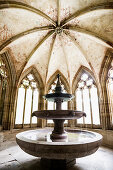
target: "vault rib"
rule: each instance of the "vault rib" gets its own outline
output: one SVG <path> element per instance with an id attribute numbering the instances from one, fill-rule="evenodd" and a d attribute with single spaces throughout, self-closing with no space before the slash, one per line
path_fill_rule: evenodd
<path id="1" fill-rule="evenodd" d="M 63 51 L 66 62 L 68 75 L 69 81 L 69 85 L 70 83 L 70 68 L 68 62 L 69 64 L 68 59 L 66 53 L 65 54 L 64 44 L 60 36 L 59 37 L 59 38 L 61 42 L 61 44 Z"/>
<path id="2" fill-rule="evenodd" d="M 107 47 L 112 48 L 113 48 L 113 43 L 112 43 L 109 41 L 105 39 L 99 35 L 93 32 L 87 30 L 83 28 L 78 27 L 74 26 L 76 27 L 72 26 L 68 26 L 68 28 L 64 28 L 72 31 L 75 31 L 79 33 L 81 33 L 88 36 L 89 38 L 92 37 L 94 41 L 98 42 L 99 44 L 99 41 L 101 45 L 102 44 L 103 45 L 104 43 Z M 96 40 L 97 38 L 97 41 Z"/>
<path id="3" fill-rule="evenodd" d="M 81 53 L 83 57 L 84 57 L 88 64 L 89 64 L 89 62 L 86 56 L 87 56 L 85 53 L 85 52 L 81 47 L 76 41 L 74 37 L 71 36 L 68 32 L 64 30 L 63 32 L 65 33 L 74 44 L 78 49 Z"/>
<path id="4" fill-rule="evenodd" d="M 38 9 L 35 8 L 31 6 L 30 5 L 15 1 L 0 1 L 0 9 L 11 8 L 19 8 L 27 10 L 35 13 L 47 19 L 52 25 L 56 26 L 56 23 L 47 15 L 43 12 Z"/>
<path id="5" fill-rule="evenodd" d="M 51 30 L 55 29 L 51 26 L 45 26 L 43 27 L 37 27 L 27 30 L 16 35 L 12 37 L 5 42 L 0 46 L 0 52 L 2 50 L 11 43 L 20 38 L 25 36 L 26 35 L 27 35 L 31 33 L 33 33 L 39 31 L 47 30 Z"/>
<path id="6" fill-rule="evenodd" d="M 57 17 L 58 21 L 58 26 L 60 26 L 60 9 L 61 7 L 60 0 L 57 0 L 57 11 L 58 19 Z"/>
<path id="7" fill-rule="evenodd" d="M 89 12 L 97 10 L 100 10 L 107 9 L 105 10 L 109 9 L 113 9 L 113 2 L 108 2 L 110 3 L 103 3 L 99 5 L 87 7 L 81 10 L 79 10 L 73 14 L 63 21 L 62 20 L 61 26 L 64 26 L 65 25 L 70 21 L 77 17 L 85 14 Z"/>
<path id="8" fill-rule="evenodd" d="M 29 56 L 28 56 L 26 60 L 26 64 L 27 64 L 31 57 L 37 50 L 42 44 L 42 43 L 48 39 L 54 32 L 55 31 L 50 31 L 50 32 L 46 34 L 47 35 L 43 37 L 38 44 L 34 47 Z"/>
<path id="9" fill-rule="evenodd" d="M 48 72 L 50 63 L 51 57 L 53 50 L 56 38 L 56 33 L 55 36 L 53 39 L 53 41 L 51 45 L 49 55 L 47 67 L 46 73 L 45 84 L 46 84 Z"/>
<path id="10" fill-rule="evenodd" d="M 47 37 L 48 39 L 54 32 L 55 31 L 50 31 L 50 32 L 46 34 L 47 35 L 43 37 L 40 41 L 35 47 L 34 49 L 33 47 L 33 49 L 27 58 L 23 65 L 21 70 L 19 74 L 19 78 L 20 77 L 24 69 L 31 57 L 41 45 L 46 39 L 47 41 Z"/>

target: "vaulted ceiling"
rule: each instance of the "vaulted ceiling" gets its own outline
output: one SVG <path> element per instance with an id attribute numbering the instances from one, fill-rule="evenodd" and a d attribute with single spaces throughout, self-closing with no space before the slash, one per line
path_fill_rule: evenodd
<path id="1" fill-rule="evenodd" d="M 27 69 L 32 66 L 36 68 L 40 74 L 45 85 L 50 77 L 58 70 L 63 74 L 68 81 L 71 87 L 71 85 L 74 77 L 81 65 L 86 67 L 91 70 L 98 76 L 105 55 L 108 48 L 111 49 L 113 48 L 113 0 L 16 0 L 0 0 L 0 53 L 7 51 L 11 57 L 15 66 L 16 73 L 20 72 L 23 73 Z"/>

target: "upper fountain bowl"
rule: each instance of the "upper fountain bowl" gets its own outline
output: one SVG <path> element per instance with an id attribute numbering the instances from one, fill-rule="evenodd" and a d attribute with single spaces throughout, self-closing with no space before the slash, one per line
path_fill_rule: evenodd
<path id="1" fill-rule="evenodd" d="M 62 102 L 72 100 L 70 99 L 74 98 L 74 95 L 66 93 L 62 93 L 63 89 L 62 88 L 60 80 L 60 76 L 58 73 L 57 78 L 58 78 L 54 93 L 47 94 L 43 97 L 46 99 L 50 101 L 56 102 L 54 101 L 60 100 Z"/>
<path id="2" fill-rule="evenodd" d="M 72 99 L 73 97 L 74 99 L 74 96 L 70 94 L 66 93 L 49 93 L 51 94 L 47 94 L 43 97 L 49 101 L 53 101 L 53 102 L 59 99 L 60 100 L 63 102 L 64 101 L 68 101 Z"/>

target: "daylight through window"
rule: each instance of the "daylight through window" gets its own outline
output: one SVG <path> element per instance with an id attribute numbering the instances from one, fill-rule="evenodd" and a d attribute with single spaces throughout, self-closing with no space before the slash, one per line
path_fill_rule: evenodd
<path id="1" fill-rule="evenodd" d="M 38 100 L 39 94 L 36 81 L 35 80 L 33 75 L 32 74 L 28 74 L 22 81 L 20 86 L 18 90 L 17 106 L 16 111 L 16 115 L 15 124 L 20 124 L 24 125 L 27 124 L 31 125 L 32 124 L 36 124 L 37 122 L 37 118 L 35 117 L 31 117 L 32 112 L 38 110 Z"/>
<path id="2" fill-rule="evenodd" d="M 76 106 L 77 110 L 82 111 L 84 111 L 85 112 L 87 116 L 79 119 L 77 119 L 77 123 L 80 124 L 92 124 L 90 125 L 96 124 L 100 124 L 99 109 L 98 98 L 97 89 L 93 79 L 87 74 L 85 72 L 80 78 L 80 79 L 78 83 L 77 88 L 75 93 L 76 97 Z"/>

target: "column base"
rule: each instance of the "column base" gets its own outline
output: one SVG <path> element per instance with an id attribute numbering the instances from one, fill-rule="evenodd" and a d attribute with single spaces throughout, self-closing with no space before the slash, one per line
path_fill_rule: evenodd
<path id="1" fill-rule="evenodd" d="M 41 168 L 41 170 L 65 170 L 70 167 L 74 166 L 75 163 L 76 165 L 76 159 L 63 159 L 65 160 L 59 159 L 60 160 L 56 159 L 51 159 L 41 158 L 40 162 Z"/>

